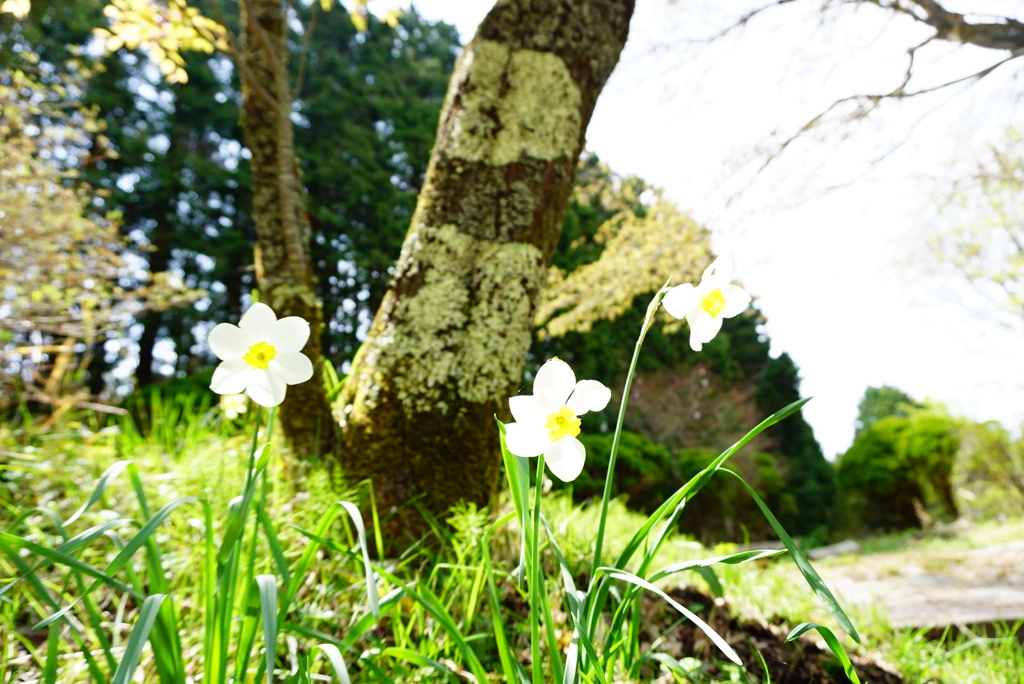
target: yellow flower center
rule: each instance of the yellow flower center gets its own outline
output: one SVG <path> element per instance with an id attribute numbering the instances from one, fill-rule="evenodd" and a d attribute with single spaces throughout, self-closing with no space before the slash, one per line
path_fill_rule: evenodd
<path id="1" fill-rule="evenodd" d="M 572 409 L 568 407 L 562 407 L 561 409 L 549 415 L 544 426 L 549 430 L 549 438 L 551 442 L 556 442 L 567 436 L 575 436 L 579 434 L 581 421 L 576 416 Z"/>
<path id="2" fill-rule="evenodd" d="M 716 319 L 722 312 L 726 305 L 726 299 L 720 289 L 716 289 L 704 295 L 701 301 L 700 308 Z"/>
<path id="3" fill-rule="evenodd" d="M 250 347 L 248 352 L 242 358 L 250 367 L 257 369 L 267 369 L 270 361 L 274 359 L 278 352 L 273 346 L 263 342 L 258 342 Z"/>

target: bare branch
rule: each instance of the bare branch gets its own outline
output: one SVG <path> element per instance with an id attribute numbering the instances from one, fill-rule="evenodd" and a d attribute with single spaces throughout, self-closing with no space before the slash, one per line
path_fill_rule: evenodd
<path id="1" fill-rule="evenodd" d="M 684 42 L 695 43 L 710 43 L 725 37 L 734 31 L 744 27 L 752 20 L 764 12 L 772 10 L 783 5 L 799 1 L 800 0 L 776 0 L 776 1 L 752 10 L 743 14 L 728 26 L 719 32 L 711 36 L 704 38 L 697 38 L 685 39 Z"/>
<path id="2" fill-rule="evenodd" d="M 910 60 L 902 82 L 889 92 L 883 93 L 851 95 L 834 101 L 823 111 L 809 120 L 794 133 L 784 140 L 775 151 L 770 151 L 763 163 L 759 166 L 754 175 L 759 175 L 793 143 L 811 130 L 819 126 L 833 111 L 851 103 L 858 104 L 857 108 L 849 115 L 849 119 L 860 119 L 869 115 L 881 106 L 886 100 L 901 100 L 936 92 L 955 85 L 967 82 L 976 82 L 987 76 L 1004 64 L 1019 57 L 1013 54 L 977 72 L 933 86 L 909 92 L 905 90 L 912 76 L 912 68 L 915 51 L 934 39 L 930 38 L 920 44 L 908 49 Z"/>
<path id="3" fill-rule="evenodd" d="M 965 15 L 949 11 L 933 0 L 844 0 L 848 2 L 868 2 L 910 17 L 933 28 L 937 39 L 974 45 L 985 48 L 999 50 L 1006 50 L 1018 55 L 1024 54 L 1024 22 L 1009 18 L 1003 18 L 998 22 L 974 23 L 967 21 Z"/>

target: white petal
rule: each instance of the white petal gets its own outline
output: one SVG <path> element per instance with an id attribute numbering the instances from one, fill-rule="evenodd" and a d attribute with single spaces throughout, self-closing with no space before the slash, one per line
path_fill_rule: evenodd
<path id="1" fill-rule="evenodd" d="M 723 294 L 726 299 L 726 304 L 720 316 L 727 318 L 733 317 L 743 312 L 749 305 L 751 301 L 751 297 L 747 292 L 737 285 L 730 285 L 722 289 Z"/>
<path id="2" fill-rule="evenodd" d="M 214 373 L 211 382 L 211 390 L 219 394 L 239 394 L 245 391 L 249 379 L 250 367 L 242 358 L 227 359 L 219 364 Z"/>
<path id="3" fill-rule="evenodd" d="M 702 275 L 702 280 L 711 280 L 728 281 L 731 276 L 733 268 L 731 259 L 729 257 L 719 256 L 706 268 Z"/>
<path id="4" fill-rule="evenodd" d="M 702 350 L 702 344 L 696 328 L 691 325 L 690 332 L 690 336 L 689 340 L 692 351 L 699 352 Z"/>
<path id="5" fill-rule="evenodd" d="M 566 405 L 578 415 L 582 415 L 590 411 L 600 411 L 606 407 L 611 397 L 610 389 L 598 381 L 592 380 L 583 380 L 578 382 Z"/>
<path id="6" fill-rule="evenodd" d="M 266 341 L 280 352 L 300 352 L 308 341 L 310 333 L 309 323 L 300 317 L 291 316 L 276 321 L 266 333 Z"/>
<path id="7" fill-rule="evenodd" d="M 540 455 L 551 443 L 545 430 L 541 427 L 518 423 L 506 424 L 505 444 L 509 452 L 520 457 L 534 457 Z"/>
<path id="8" fill-rule="evenodd" d="M 549 445 L 544 451 L 545 458 L 548 466 L 553 474 L 565 483 L 575 480 L 582 471 L 585 461 L 585 448 L 579 440 L 571 436 L 566 437 Z"/>
<path id="9" fill-rule="evenodd" d="M 313 369 L 311 361 L 303 354 L 296 352 L 277 354 L 274 359 L 269 362 L 268 369 L 274 375 L 282 380 L 288 385 L 298 384 L 307 381 L 312 377 Z"/>
<path id="10" fill-rule="evenodd" d="M 246 389 L 247 394 L 258 404 L 265 407 L 271 407 L 279 405 L 285 397 L 286 387 L 285 383 L 266 370 L 253 370 Z"/>
<path id="11" fill-rule="evenodd" d="M 239 323 L 239 327 L 254 341 L 264 341 L 276 322 L 276 316 L 269 306 L 261 303 L 257 303 L 252 305 L 242 317 Z"/>
<path id="12" fill-rule="evenodd" d="M 700 311 L 691 325 L 698 335 L 701 342 L 706 343 L 710 342 L 720 330 L 724 319 L 720 316 L 714 317 L 704 311 Z"/>
<path id="13" fill-rule="evenodd" d="M 563 406 L 575 387 L 576 381 L 574 373 L 567 363 L 558 359 L 551 359 L 541 366 L 534 381 L 534 395 L 541 401 L 545 408 L 555 410 Z"/>
<path id="14" fill-rule="evenodd" d="M 695 288 L 692 284 L 686 283 L 670 289 L 665 295 L 662 300 L 662 304 L 666 310 L 673 316 L 679 319 L 685 318 L 688 313 L 699 305 L 700 301 Z"/>
<path id="15" fill-rule="evenodd" d="M 244 332 L 237 326 L 226 323 L 221 323 L 214 327 L 207 338 L 207 342 L 212 352 L 222 360 L 239 358 L 247 352 L 252 343 Z"/>
<path id="16" fill-rule="evenodd" d="M 527 395 L 518 395 L 509 398 L 509 406 L 513 417 L 517 423 L 543 425 L 549 413 L 535 396 Z"/>

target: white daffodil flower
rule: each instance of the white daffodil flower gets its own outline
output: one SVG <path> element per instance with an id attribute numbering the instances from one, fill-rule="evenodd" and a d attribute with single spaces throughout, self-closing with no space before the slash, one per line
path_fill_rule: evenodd
<path id="1" fill-rule="evenodd" d="M 556 477 L 566 482 L 576 479 L 582 471 L 585 460 L 585 447 L 576 437 L 580 431 L 579 415 L 604 409 L 611 397 L 610 389 L 595 380 L 584 380 L 577 382 L 574 373 L 568 364 L 558 359 L 551 359 L 541 366 L 534 381 L 534 395 L 511 396 L 509 403 L 515 422 L 506 425 L 505 442 L 509 452 L 521 457 L 535 457 L 543 453 L 548 466 Z"/>
<path id="2" fill-rule="evenodd" d="M 725 318 L 733 317 L 743 312 L 751 302 L 751 296 L 739 286 L 729 282 L 732 268 L 729 260 L 725 258 L 718 258 L 705 270 L 699 285 L 685 284 L 673 288 L 666 293 L 662 301 L 664 307 L 673 316 L 680 319 L 685 318 L 690 328 L 690 346 L 695 351 L 700 352 L 703 344 L 710 342 L 719 331 Z"/>
<path id="3" fill-rule="evenodd" d="M 245 394 L 227 394 L 222 396 L 219 402 L 219 407 L 227 419 L 234 420 L 247 411 L 247 399 Z"/>
<path id="4" fill-rule="evenodd" d="M 233 394 L 246 393 L 259 405 L 267 407 L 277 406 L 284 400 L 287 386 L 304 382 L 312 376 L 313 369 L 310 360 L 300 352 L 308 339 L 310 332 L 308 322 L 299 317 L 287 317 L 279 320 L 269 306 L 257 302 L 243 315 L 237 326 L 224 323 L 216 325 L 207 338 L 208 344 L 215 355 L 222 360 L 215 371 L 211 383 L 211 389 L 218 394 Z"/>

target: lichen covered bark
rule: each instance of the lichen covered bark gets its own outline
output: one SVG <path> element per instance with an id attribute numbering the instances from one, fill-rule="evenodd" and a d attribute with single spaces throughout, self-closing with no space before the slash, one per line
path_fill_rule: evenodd
<path id="1" fill-rule="evenodd" d="M 290 114 L 292 102 L 287 66 L 285 7 L 279 0 L 247 0 L 239 4 L 243 29 L 240 67 L 243 89 L 242 127 L 246 146 L 250 152 L 253 181 L 253 216 L 257 234 L 256 272 L 261 298 L 280 316 L 299 316 L 310 322 L 311 334 L 304 351 L 314 363 L 314 375 L 310 381 L 290 387 L 278 413 L 285 436 L 299 456 L 332 453 L 337 445 L 337 431 L 324 390 L 320 338 L 322 315 L 315 291 L 308 253 L 308 223 L 305 216 L 305 193 L 300 181 Z"/>
<path id="2" fill-rule="evenodd" d="M 391 541 L 404 543 L 425 529 L 414 502 L 438 517 L 462 499 L 485 506 L 496 486 L 500 462 L 495 415 L 505 416 L 507 398 L 517 390 L 530 341 L 532 318 L 556 242 L 593 106 L 624 45 L 633 5 L 631 0 L 503 0 L 491 11 L 455 66 L 428 171 L 392 282 L 350 373 L 341 398 L 341 463 L 351 484 L 370 477 L 382 514 L 392 516 L 386 528 Z"/>

